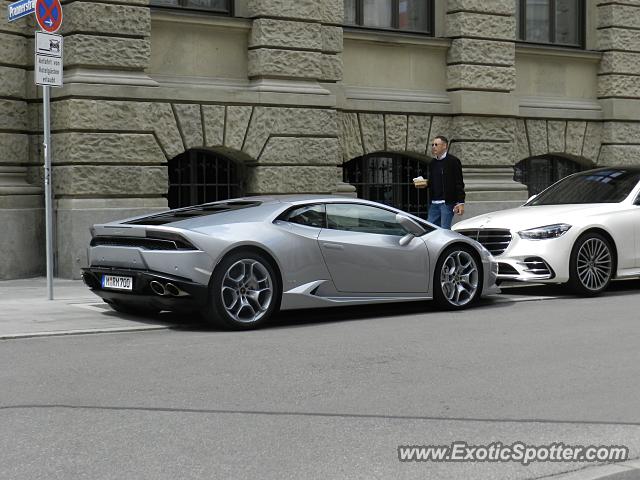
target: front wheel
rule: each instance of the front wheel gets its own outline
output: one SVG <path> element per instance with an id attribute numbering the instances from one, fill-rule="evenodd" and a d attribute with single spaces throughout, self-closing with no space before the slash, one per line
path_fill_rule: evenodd
<path id="1" fill-rule="evenodd" d="M 446 249 L 440 256 L 437 262 L 434 277 L 434 299 L 440 307 L 450 310 L 455 310 L 465 308 L 475 302 L 482 292 L 482 273 L 477 260 L 470 247 L 462 245 L 455 245 Z"/>
<path id="2" fill-rule="evenodd" d="M 230 254 L 222 260 L 214 272 L 210 286 L 210 304 L 207 314 L 207 319 L 224 327 L 239 330 L 246 330 L 256 328 L 264 324 L 279 307 L 280 301 L 280 289 L 274 268 L 263 256 L 257 253 L 247 251 Z"/>
<path id="3" fill-rule="evenodd" d="M 581 236 L 576 242 L 572 250 L 570 260 L 570 276 L 568 285 L 575 293 L 585 296 L 595 296 L 607 288 L 613 276 L 613 250 L 608 240 L 599 233 L 593 232 Z"/>

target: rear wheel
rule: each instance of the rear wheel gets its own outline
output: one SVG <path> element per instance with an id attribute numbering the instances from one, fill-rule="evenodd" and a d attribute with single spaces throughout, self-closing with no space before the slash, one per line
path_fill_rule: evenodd
<path id="1" fill-rule="evenodd" d="M 482 276 L 481 269 L 475 256 L 470 247 L 462 245 L 455 245 L 446 249 L 440 256 L 437 262 L 434 277 L 434 299 L 441 308 L 452 310 L 465 308 L 475 302 L 482 292 Z"/>
<path id="2" fill-rule="evenodd" d="M 585 296 L 594 296 L 605 290 L 609 284 L 613 276 L 614 263 L 613 258 L 613 250 L 609 241 L 599 233 L 591 232 L 580 237 L 576 242 L 572 250 L 570 260 L 570 277 L 568 285 L 575 293 Z"/>
<path id="3" fill-rule="evenodd" d="M 280 289 L 275 271 L 268 260 L 258 253 L 247 251 L 240 251 L 227 256 L 220 263 L 214 272 L 210 286 L 210 304 L 207 314 L 207 319 L 224 327 L 240 330 L 244 330 L 256 328 L 264 324 L 279 307 L 280 301 Z"/>

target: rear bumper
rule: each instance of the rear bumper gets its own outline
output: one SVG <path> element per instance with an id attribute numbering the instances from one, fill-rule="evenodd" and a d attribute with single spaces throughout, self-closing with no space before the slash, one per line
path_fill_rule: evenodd
<path id="1" fill-rule="evenodd" d="M 82 269 L 83 280 L 93 293 L 107 301 L 118 301 L 130 305 L 144 307 L 149 307 L 173 311 L 186 311 L 201 310 L 207 305 L 208 297 L 208 286 L 192 282 L 186 279 L 156 272 L 121 268 L 91 267 Z M 113 290 L 102 287 L 102 278 L 105 274 L 133 277 L 132 291 Z M 155 292 L 149 284 L 153 281 L 159 282 L 163 286 L 169 283 L 178 288 L 178 295 L 166 292 L 163 296 Z"/>

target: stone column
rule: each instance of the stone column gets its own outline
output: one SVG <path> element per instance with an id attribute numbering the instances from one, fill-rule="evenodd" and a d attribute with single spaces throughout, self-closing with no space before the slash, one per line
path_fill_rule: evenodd
<path id="1" fill-rule="evenodd" d="M 452 40 L 447 59 L 447 87 L 455 115 L 451 123 L 452 153 L 459 156 L 465 168 L 465 178 L 469 216 L 476 214 L 520 205 L 526 200 L 527 192 L 525 186 L 513 181 L 513 173 L 515 137 L 515 121 L 513 117 L 518 114 L 518 106 L 512 94 L 516 85 L 515 56 L 515 39 L 516 33 L 515 4 L 514 0 L 448 0 L 446 17 L 447 35 Z M 440 134 L 432 129 L 432 136 Z"/>
<path id="2" fill-rule="evenodd" d="M 320 87 L 318 81 L 335 82 L 342 79 L 342 30 L 341 26 L 344 14 L 343 0 L 298 0 L 294 2 L 281 0 L 250 0 L 248 6 L 249 15 L 253 20 L 248 53 L 249 75 L 257 89 L 268 91 L 290 91 L 294 93 L 328 94 L 328 92 Z"/>
<path id="3" fill-rule="evenodd" d="M 447 89 L 450 93 L 455 113 L 474 114 L 515 114 L 515 106 L 510 94 L 515 88 L 515 2 L 511 0 L 494 0 L 489 2 L 481 0 L 448 0 L 447 5 L 446 25 L 447 36 L 452 38 L 447 60 Z"/>
<path id="4" fill-rule="evenodd" d="M 3 19 L 0 23 L 0 224 L 2 228 L 2 240 L 0 244 L 0 279 L 20 278 L 38 275 L 44 273 L 43 210 L 43 202 L 40 188 L 27 183 L 27 169 L 29 148 L 27 130 L 28 121 L 26 95 L 27 65 L 32 62 L 33 52 L 29 56 L 27 37 L 30 33 L 27 19 L 23 18 L 10 23 Z M 7 13 L 8 1 L 0 1 L 0 11 Z"/>
<path id="5" fill-rule="evenodd" d="M 289 94 L 297 94 L 296 108 L 256 107 L 249 122 L 248 145 L 264 145 L 263 149 L 248 152 L 255 161 L 248 170 L 247 193 L 341 192 L 351 189 L 341 184 L 340 156 L 335 101 L 323 84 L 336 82 L 342 79 L 342 24 L 344 12 L 343 0 L 250 0 L 248 4 L 249 15 L 253 20 L 248 47 L 248 74 L 254 89 L 258 91 L 284 93 L 283 102 L 290 103 Z"/>
<path id="6" fill-rule="evenodd" d="M 26 183 L 26 167 L 4 165 L 0 162 L 0 225 L 2 225 L 2 242 L 0 242 L 0 280 L 38 276 L 44 273 L 45 254 L 42 188 Z"/>
<path id="7" fill-rule="evenodd" d="M 66 84 L 76 83 L 140 85 L 153 86 L 157 84 L 144 73 L 149 64 L 151 51 L 150 35 L 151 31 L 151 20 L 148 0 L 108 0 L 99 3 L 94 1 L 78 0 L 63 5 L 64 21 L 60 32 L 65 36 L 64 47 L 64 73 Z"/>
<path id="8" fill-rule="evenodd" d="M 450 148 L 452 153 L 459 157 L 463 164 L 467 207 L 464 219 L 473 215 L 520 206 L 527 200 L 527 186 L 514 181 L 513 163 L 515 158 L 514 141 L 516 135 L 514 119 L 502 117 L 458 116 L 452 120 L 452 130 L 454 134 L 454 141 Z"/>
<path id="9" fill-rule="evenodd" d="M 617 2 L 601 1 L 597 5 L 598 27 L 598 49 L 603 52 L 598 79 L 598 98 L 603 107 L 604 118 L 602 144 L 598 161 L 599 165 L 617 165 L 636 164 L 640 151 L 637 140 L 640 135 L 640 52 L 640 2 L 636 1 Z"/>

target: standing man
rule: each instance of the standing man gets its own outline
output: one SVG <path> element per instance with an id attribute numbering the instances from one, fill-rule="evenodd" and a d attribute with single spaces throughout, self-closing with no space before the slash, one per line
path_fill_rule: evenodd
<path id="1" fill-rule="evenodd" d="M 431 150 L 434 157 L 429 166 L 429 180 L 428 184 L 430 196 L 430 204 L 428 214 L 428 221 L 443 228 L 450 229 L 454 214 L 463 215 L 465 195 L 461 161 L 456 157 L 448 153 L 448 139 L 443 136 L 436 136 L 431 143 Z"/>

